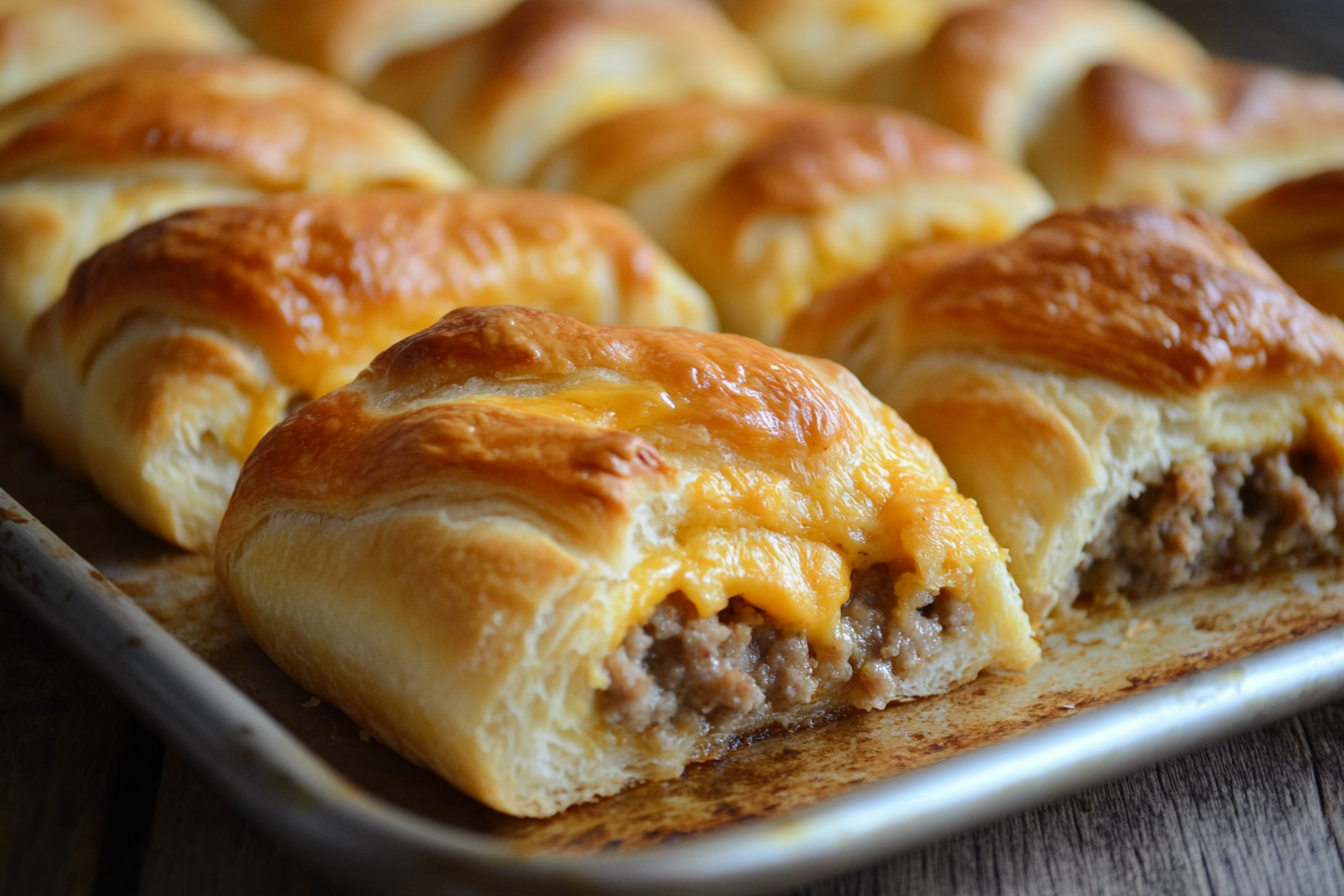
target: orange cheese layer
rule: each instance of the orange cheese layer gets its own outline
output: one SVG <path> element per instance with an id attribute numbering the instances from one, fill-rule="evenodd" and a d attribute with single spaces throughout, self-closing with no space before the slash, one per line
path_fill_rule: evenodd
<path id="1" fill-rule="evenodd" d="M 899 593 L 912 593 L 936 581 L 939 587 L 957 587 L 971 570 L 955 566 L 952 558 L 969 556 L 963 547 L 971 506 L 954 496 L 950 504 L 937 463 L 903 438 L 863 441 L 860 456 L 843 474 L 824 469 L 802 474 L 791 465 L 740 459 L 698 469 L 693 482 L 683 484 L 687 501 L 672 543 L 648 556 L 620 587 L 629 589 L 627 628 L 647 620 L 657 603 L 670 593 L 682 591 L 703 617 L 720 612 L 735 595 L 759 609 L 786 630 L 805 630 L 812 637 L 829 642 L 849 594 L 852 569 L 892 562 Z M 676 425 L 680 400 L 656 384 L 628 384 L 595 379 L 583 385 L 533 397 L 479 394 L 471 399 L 531 414 L 640 435 L 661 449 L 682 448 L 695 451 L 697 436 Z M 899 540 L 882 533 L 901 532 Z"/>

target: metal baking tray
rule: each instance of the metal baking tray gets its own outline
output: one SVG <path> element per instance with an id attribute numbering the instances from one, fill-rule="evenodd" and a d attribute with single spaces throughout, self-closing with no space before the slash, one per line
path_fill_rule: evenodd
<path id="1" fill-rule="evenodd" d="M 1124 773 L 1205 743 L 1344 696 L 1344 570 L 1334 569 L 1245 585 L 1188 592 L 1118 610 L 1045 639 L 1045 659 L 1030 674 L 987 674 L 958 692 L 747 744 L 718 761 L 694 766 L 679 780 L 644 785 L 546 820 L 517 820 L 488 810 L 370 739 L 339 711 L 310 697 L 267 660 L 216 595 L 210 559 L 174 550 L 125 522 L 89 488 L 56 472 L 39 449 L 19 434 L 13 400 L 0 397 L 0 584 L 92 665 L 259 825 L 317 867 L 382 892 L 461 894 L 509 892 L 695 894 L 769 892 L 850 868 Z"/>

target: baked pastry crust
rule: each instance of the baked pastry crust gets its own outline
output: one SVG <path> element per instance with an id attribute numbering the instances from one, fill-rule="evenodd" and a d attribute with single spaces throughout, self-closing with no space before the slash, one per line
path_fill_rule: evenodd
<path id="1" fill-rule="evenodd" d="M 717 0 L 729 17 L 758 43 L 789 86 L 802 91 L 837 96 L 847 95 L 855 79 L 871 65 L 919 50 L 942 22 L 955 11 L 994 0 Z"/>
<path id="2" fill-rule="evenodd" d="M 166 539 L 191 550 L 209 547 L 241 464 L 263 433 L 296 405 L 347 383 L 382 349 L 463 304 L 531 303 L 600 323 L 715 325 L 709 301 L 621 213 L 588 200 L 517 191 L 471 190 L 460 193 L 386 192 L 339 197 L 286 196 L 240 206 L 194 210 L 161 220 L 104 248 L 77 269 L 62 300 L 34 325 L 31 342 L 32 371 L 22 398 L 25 424 L 68 470 L 87 476 L 124 513 Z"/>
<path id="3" fill-rule="evenodd" d="M 836 703 L 777 712 L 768 703 L 716 727 L 712 713 L 701 726 L 650 736 L 602 714 L 602 702 L 619 683 L 613 653 L 674 594 L 704 620 L 728 611 L 734 597 L 822 650 L 837 637 L 854 567 L 889 562 L 897 594 L 952 592 L 970 607 L 975 623 L 898 681 L 895 700 L 944 690 L 990 663 L 1020 670 L 1039 656 L 1000 556 L 971 503 L 957 495 L 929 447 L 837 365 L 774 352 L 750 340 L 678 329 L 594 328 L 540 311 L 463 308 L 385 352 L 352 385 L 311 404 L 266 437 L 247 463 L 220 532 L 216 564 L 222 584 L 263 649 L 306 688 L 339 706 L 380 739 L 494 808 L 520 815 L 547 815 L 643 779 L 675 777 L 687 761 L 712 756 L 745 730 L 807 721 Z"/>
<path id="4" fill-rule="evenodd" d="M 1265 66 L 1213 61 L 1180 79 L 1162 79 L 1129 66 L 1105 64 L 1089 73 L 1041 136 L 1031 154 L 1030 165 L 1061 204 L 1140 202 L 1194 206 L 1219 214 L 1277 184 L 1344 165 L 1344 82 L 1329 76 L 1307 74 Z"/>
<path id="5" fill-rule="evenodd" d="M 297 66 L 258 57 L 185 56 L 161 54 L 122 60 L 75 75 L 0 109 L 0 380 L 18 391 L 24 377 L 24 336 L 32 320 L 57 299 L 73 266 L 99 246 L 145 222 L 187 207 L 249 200 L 270 193 L 294 191 L 336 193 L 386 187 L 443 188 L 465 185 L 470 177 L 414 125 L 353 95 L 347 88 Z"/>
<path id="6" fill-rule="evenodd" d="M 960 11 L 947 18 L 921 50 L 909 57 L 898 57 L 866 74 L 856 95 L 865 100 L 890 103 L 918 113 L 978 143 L 1004 158 L 1022 164 L 1040 129 L 1052 120 L 1057 107 L 1094 65 L 1121 61 L 1164 78 L 1184 78 L 1207 58 L 1198 43 L 1182 29 L 1147 6 L 1132 0 L 1008 0 Z"/>
<path id="7" fill-rule="evenodd" d="M 511 0 L 303 0 L 216 0 L 243 32 L 268 54 L 299 62 L 359 87 L 366 85 L 386 63 L 397 56 L 423 48 L 484 25 L 511 5 Z"/>
<path id="8" fill-rule="evenodd" d="M 82 69 L 135 54 L 156 51 L 242 53 L 248 45 L 209 4 L 198 0 L 5 0 L 0 6 L 0 31 L 5 51 L 0 56 L 0 103 L 6 102 Z"/>
<path id="9" fill-rule="evenodd" d="M 1227 213 L 1227 220 L 1244 235 L 1252 247 L 1300 294 L 1318 308 L 1337 317 L 1344 316 L 1344 170 L 1333 170 L 1282 184 L 1237 206 Z"/>
<path id="10" fill-rule="evenodd" d="M 1000 247 L 947 249 L 944 256 L 900 259 L 823 297 L 796 325 L 786 346 L 816 350 L 852 365 L 867 384 L 931 441 L 961 489 L 978 503 L 997 539 L 1011 552 L 1011 568 L 1030 613 L 1038 622 L 1058 602 L 1071 602 L 1119 511 L 1174 470 L 1210 470 L 1236 453 L 1256 458 L 1275 452 L 1308 457 L 1334 477 L 1344 456 L 1344 342 L 1340 325 L 1301 300 L 1225 225 L 1200 213 L 1126 207 L 1060 213 Z M 1331 517 L 1302 559 L 1341 554 Z M 1281 557 L 1248 556 L 1241 561 L 1241 572 L 1291 561 L 1287 548 Z M 1216 549 L 1210 524 L 1207 544 L 1176 545 L 1158 538 L 1160 551 Z M 1213 512 L 1190 505 L 1190 514 Z"/>
<path id="11" fill-rule="evenodd" d="M 953 239 L 991 241 L 1007 237 L 1051 210 L 1051 200 L 1030 176 L 956 136 L 899 110 L 792 99 L 748 106 L 714 101 L 686 101 L 631 111 L 591 127 L 561 147 L 541 165 L 533 182 L 542 187 L 580 192 L 626 208 L 710 292 L 727 330 L 774 342 L 791 316 L 820 289 L 873 265 L 890 252 L 927 242 Z"/>
<path id="12" fill-rule="evenodd" d="M 544 153 L 590 124 L 631 108 L 683 98 L 709 97 L 748 101 L 767 98 L 780 90 L 779 82 L 760 52 L 711 5 L 695 0 L 523 0 L 490 26 L 392 62 L 370 86 L 369 95 L 415 118 L 488 183 L 521 184 Z"/>

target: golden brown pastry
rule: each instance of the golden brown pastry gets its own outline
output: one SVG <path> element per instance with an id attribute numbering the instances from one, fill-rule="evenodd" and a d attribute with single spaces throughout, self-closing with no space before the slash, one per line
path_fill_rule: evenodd
<path id="1" fill-rule="evenodd" d="M 862 71 L 880 61 L 921 49 L 942 21 L 955 11 L 994 0 L 717 0 L 735 24 L 757 41 L 788 85 L 800 90 L 843 97 Z"/>
<path id="2" fill-rule="evenodd" d="M 1334 170 L 1283 184 L 1232 209 L 1226 219 L 1245 236 L 1252 247 L 1300 294 L 1317 307 L 1338 317 L 1344 316 L 1344 170 Z"/>
<path id="3" fill-rule="evenodd" d="M 378 738 L 497 810 L 540 817 L 642 780 L 676 777 L 686 763 L 724 752 L 743 734 L 947 690 L 987 666 L 1026 669 L 1040 655 L 1001 557 L 972 503 L 958 495 L 929 447 L 836 364 L 784 355 L 742 338 L 671 328 L 594 328 L 544 312 L 511 308 L 463 309 L 385 352 L 351 385 L 312 403 L 269 434 L 248 460 L 221 528 L 216 561 L 220 579 L 259 644 L 305 688 L 340 707 Z"/>
<path id="4" fill-rule="evenodd" d="M 1126 207 L 1057 214 L 1000 247 L 944 249 L 942 258 L 902 258 L 827 295 L 797 320 L 787 345 L 849 362 L 864 381 L 930 441 L 965 494 L 977 501 L 993 534 L 1011 554 L 1010 567 L 1034 620 L 1081 594 L 1104 600 L 1140 596 L 1274 568 L 1302 566 L 1342 556 L 1339 521 L 1344 515 L 1344 329 L 1299 298 L 1225 224 L 1198 213 Z"/>
<path id="5" fill-rule="evenodd" d="M 301 68 L 264 58 L 155 55 L 120 61 L 75 75 L 0 109 L 0 382 L 18 390 L 24 374 L 23 341 L 29 323 L 58 297 L 73 266 L 99 246 L 145 222 L 183 208 L 246 200 L 271 193 L 294 191 L 334 193 L 384 187 L 444 188 L 465 184 L 469 179 L 459 166 L 412 124 L 353 95 L 347 88 Z"/>
<path id="6" fill-rule="evenodd" d="M 588 125 L 631 108 L 680 98 L 711 97 L 746 101 L 769 97 L 781 88 L 761 53 L 712 6 L 700 0 L 522 0 L 493 25 L 418 53 L 409 54 L 388 65 L 369 87 L 369 95 L 413 117 L 487 182 L 517 184 L 527 177 L 542 154 Z"/>
<path id="7" fill-rule="evenodd" d="M 390 59 L 450 38 L 483 25 L 507 9 L 515 0 L 215 0 L 245 34 L 267 53 L 308 65 L 359 87 L 365 86 Z"/>
<path id="8" fill-rule="evenodd" d="M 1075 204 L 1135 201 L 1171 204 L 1190 204 L 1219 214 L 1276 184 L 1344 164 L 1344 83 L 1334 78 L 1261 66 L 1216 62 L 1200 68 L 1196 77 L 1165 81 L 1127 66 L 1105 65 L 1091 72 L 1041 137 L 1031 156 L 1031 166 L 1061 203 Z"/>
<path id="9" fill-rule="evenodd" d="M 1057 106 L 1095 65 L 1113 61 L 1125 62 L 1162 77 L 1182 77 L 1203 64 L 1205 53 L 1188 33 L 1136 0 L 1008 0 L 961 11 L 947 18 L 920 52 L 899 57 L 867 74 L 856 95 L 865 100 L 891 103 L 921 114 L 983 145 L 995 154 L 1021 164 L 1040 129 L 1053 118 Z"/>
<path id="10" fill-rule="evenodd" d="M 299 404 L 348 382 L 382 349 L 461 305 L 527 304 L 563 312 L 594 322 L 715 326 L 709 302 L 621 213 L 588 200 L 519 191 L 468 190 L 454 195 L 404 191 L 338 197 L 282 196 L 247 205 L 193 210 L 156 222 L 102 249 L 77 269 L 63 299 L 34 325 L 31 342 L 33 369 L 23 395 L 24 425 L 49 447 L 65 469 L 87 476 L 112 503 L 146 528 L 183 547 L 200 550 L 210 544 L 241 464 L 263 433 Z"/>
<path id="11" fill-rule="evenodd" d="M 539 167 L 536 185 L 584 193 L 625 208 L 711 293 L 726 329 L 770 342 L 777 340 L 787 320 L 821 288 L 872 265 L 893 250 L 947 238 L 988 241 L 1007 237 L 1051 210 L 1050 199 L 1031 177 L 962 139 L 897 110 L 800 100 L 783 100 L 750 106 L 710 101 L 690 101 L 632 111 L 591 127 L 559 149 Z"/>
<path id="12" fill-rule="evenodd" d="M 153 51 L 205 52 L 241 52 L 247 43 L 207 4 L 199 0 L 0 0 L 0 35 L 4 35 L 0 58 L 0 103 L 7 102 L 55 80 L 91 66 L 138 53 Z"/>

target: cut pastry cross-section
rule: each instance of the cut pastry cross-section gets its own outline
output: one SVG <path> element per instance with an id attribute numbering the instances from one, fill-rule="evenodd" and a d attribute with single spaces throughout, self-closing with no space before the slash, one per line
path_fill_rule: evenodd
<path id="1" fill-rule="evenodd" d="M 674 328 L 595 328 L 534 309 L 464 308 L 385 352 L 351 385 L 310 404 L 268 434 L 248 460 L 219 533 L 217 573 L 258 643 L 306 689 L 338 705 L 378 738 L 497 810 L 541 817 L 643 780 L 675 777 L 687 762 L 714 756 L 748 734 L 945 691 L 988 666 L 1023 670 L 1040 654 L 1002 558 L 973 504 L 958 495 L 928 445 L 835 364 L 785 355 L 747 339 Z"/>
<path id="2" fill-rule="evenodd" d="M 728 330 L 774 343 L 792 314 L 805 305 L 817 290 L 871 266 L 894 250 L 944 240 L 995 241 L 1012 235 L 1051 210 L 1050 198 L 1030 176 L 949 132 L 897 110 L 804 100 L 782 100 L 748 106 L 709 100 L 681 102 L 631 111 L 591 127 L 562 146 L 542 164 L 534 181 L 537 185 L 587 194 L 627 209 L 711 293 Z"/>
<path id="3" fill-rule="evenodd" d="M 180 213 L 107 246 L 78 268 L 63 299 L 34 325 L 31 342 L 33 369 L 24 392 L 24 420 L 67 470 L 88 476 L 117 507 L 152 531 L 184 548 L 208 548 L 242 462 L 263 433 L 296 405 L 348 382 L 382 349 L 461 305 L 530 304 L 598 322 L 715 326 L 710 302 L 621 213 L 588 200 L 519 191 L 468 190 L 453 195 L 406 191 L 335 197 L 291 196 Z"/>
<path id="4" fill-rule="evenodd" d="M 797 320 L 786 344 L 846 361 L 933 445 L 964 492 L 977 501 L 994 535 L 1011 552 L 1011 568 L 1034 619 L 1082 594 L 1101 601 L 1160 593 L 1178 587 L 1344 558 L 1339 522 L 1344 519 L 1344 337 L 1341 325 L 1300 299 L 1225 224 L 1198 213 L 1127 207 L 1058 214 L 1008 243 L 989 248 L 945 247 L 904 256 L 827 294 Z"/>
<path id="5" fill-rule="evenodd" d="M 467 184 L 467 174 L 412 123 L 360 99 L 342 85 L 296 66 L 257 57 L 213 57 L 153 55 L 116 62 L 67 78 L 0 109 L 0 381 L 19 390 L 24 374 L 23 344 L 30 321 L 59 297 L 74 265 L 101 245 L 146 222 L 184 208 L 238 201 L 289 191 L 335 193 L 387 187 L 446 188 Z"/>

